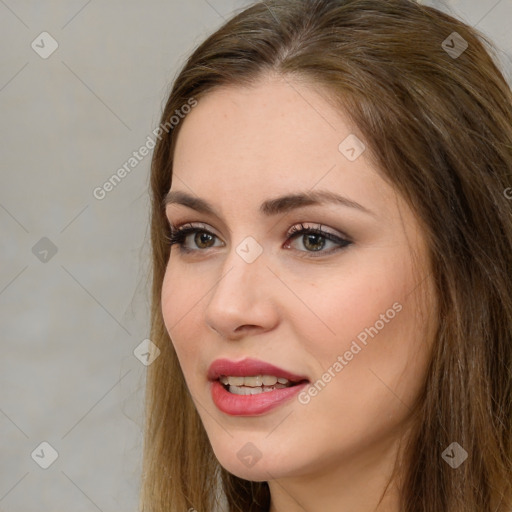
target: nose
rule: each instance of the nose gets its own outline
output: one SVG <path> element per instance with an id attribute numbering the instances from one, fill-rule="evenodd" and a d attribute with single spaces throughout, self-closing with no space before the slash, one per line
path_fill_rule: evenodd
<path id="1" fill-rule="evenodd" d="M 239 339 L 252 331 L 256 332 L 264 332 L 275 327 L 278 321 L 278 314 L 273 291 L 277 281 L 274 274 L 267 267 L 267 260 L 264 253 L 252 262 L 247 262 L 236 251 L 236 245 L 230 252 L 221 268 L 217 282 L 214 286 L 205 310 L 205 320 L 207 325 L 221 336 L 227 339 Z"/>

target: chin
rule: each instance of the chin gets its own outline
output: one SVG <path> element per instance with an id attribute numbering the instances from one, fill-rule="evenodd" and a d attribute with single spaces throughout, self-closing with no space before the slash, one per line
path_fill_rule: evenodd
<path id="1" fill-rule="evenodd" d="M 228 446 L 216 447 L 213 443 L 214 452 L 216 457 L 222 467 L 232 474 L 243 479 L 256 482 L 267 481 L 270 479 L 283 478 L 298 473 L 297 469 L 290 465 L 292 462 L 288 454 L 282 453 L 278 453 L 272 445 L 267 442 L 263 439 L 260 441 L 231 441 Z"/>

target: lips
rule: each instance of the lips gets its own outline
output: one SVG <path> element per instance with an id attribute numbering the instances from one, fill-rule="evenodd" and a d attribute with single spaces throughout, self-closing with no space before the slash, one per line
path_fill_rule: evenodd
<path id="1" fill-rule="evenodd" d="M 302 390 L 309 382 L 307 377 L 296 374 L 270 364 L 257 360 L 248 358 L 237 362 L 224 359 L 219 359 L 213 362 L 208 371 L 208 378 L 210 382 L 210 391 L 214 403 L 221 412 L 235 416 L 257 416 L 265 413 L 288 401 Z M 240 382 L 241 386 L 246 386 L 245 382 L 249 381 L 251 386 L 256 385 L 260 379 L 248 379 L 252 377 L 258 377 L 262 375 L 262 381 L 271 377 L 289 381 L 285 384 L 278 383 L 268 387 L 262 382 L 262 387 L 240 387 L 225 384 L 226 377 L 231 381 Z M 244 380 L 243 385 L 240 379 Z M 253 393 L 258 389 L 257 394 Z"/>
<path id="2" fill-rule="evenodd" d="M 262 375 L 270 375 L 279 378 L 284 378 L 290 381 L 294 384 L 309 380 L 306 376 L 298 375 L 268 363 L 254 359 L 247 358 L 237 362 L 226 359 L 218 359 L 213 362 L 209 368 L 208 373 L 208 380 L 213 381 L 217 380 L 222 376 L 235 376 L 246 377 Z"/>

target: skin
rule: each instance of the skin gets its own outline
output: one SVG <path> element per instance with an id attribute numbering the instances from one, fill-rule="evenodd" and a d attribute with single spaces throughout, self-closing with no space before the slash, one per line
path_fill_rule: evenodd
<path id="1" fill-rule="evenodd" d="M 171 224 L 199 223 L 215 235 L 210 241 L 189 235 L 184 245 L 197 252 L 185 253 L 173 244 L 163 284 L 162 307 L 164 319 L 188 386 L 220 464 L 232 473 L 247 480 L 270 482 L 271 512 L 374 512 L 398 512 L 399 482 L 392 483 L 378 507 L 398 453 L 397 439 L 409 433 L 410 408 L 422 386 L 431 349 L 430 326 L 436 312 L 423 233 L 410 207 L 368 162 L 368 150 L 351 163 L 337 148 L 350 133 L 363 137 L 347 116 L 333 108 L 315 88 L 305 82 L 266 75 L 253 88 L 225 87 L 206 94 L 183 122 L 175 153 L 172 191 L 184 191 L 209 201 L 220 215 L 199 213 L 181 204 L 169 204 L 165 210 Z M 252 356 L 316 381 L 348 350 L 358 334 L 373 325 L 396 302 L 403 307 L 335 376 L 307 405 L 295 398 L 264 414 L 250 417 L 234 417 L 218 411 L 211 397 L 207 375 L 209 365 L 217 358 L 241 359 Z M 288 193 L 321 189 L 333 191 L 360 204 L 374 213 L 336 204 L 313 205 L 270 217 L 259 214 L 259 203 Z M 287 230 L 302 223 L 342 236 L 346 233 L 353 244 L 332 253 L 337 244 L 326 240 L 321 257 L 303 235 L 287 238 Z M 263 253 L 249 265 L 235 250 L 247 236 L 252 236 L 261 246 Z M 236 454 L 249 441 L 262 453 L 259 461 L 247 468 Z"/>

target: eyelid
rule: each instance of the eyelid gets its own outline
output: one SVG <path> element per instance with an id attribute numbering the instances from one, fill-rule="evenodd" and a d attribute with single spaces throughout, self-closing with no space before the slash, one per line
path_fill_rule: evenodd
<path id="1" fill-rule="evenodd" d="M 287 231 L 286 236 L 292 236 L 297 233 L 303 230 L 313 230 L 318 231 L 323 233 L 320 234 L 330 235 L 337 238 L 352 242 L 352 238 L 342 231 L 336 230 L 336 232 L 332 232 L 331 228 L 329 228 L 319 223 L 312 223 L 307 221 L 305 222 L 299 222 L 295 224 Z"/>
<path id="2" fill-rule="evenodd" d="M 316 229 L 345 240 L 346 241 L 352 241 L 352 238 L 343 231 L 337 230 L 333 233 L 330 229 L 319 223 L 304 221 L 293 224 L 293 226 L 286 231 L 285 236 L 289 237 L 300 231 L 302 229 Z M 199 221 L 197 222 L 192 221 L 175 224 L 168 219 L 168 226 L 171 231 L 179 231 L 188 227 L 200 230 L 204 229 L 206 231 L 220 238 L 209 225 Z M 300 229 L 296 227 L 300 225 Z M 306 227 L 305 224 L 309 224 Z"/>
<path id="3" fill-rule="evenodd" d="M 328 257 L 332 254 L 340 252 L 354 243 L 351 238 L 343 233 L 339 235 L 331 232 L 321 224 L 317 224 L 313 226 L 304 226 L 309 223 L 300 222 L 298 225 L 296 224 L 289 229 L 286 235 L 287 237 L 286 248 L 289 248 L 293 240 L 300 240 L 301 236 L 305 236 L 307 234 L 317 234 L 327 241 L 336 245 L 334 247 L 328 250 L 312 251 L 307 251 L 297 250 L 299 257 L 314 258 Z"/>
<path id="4" fill-rule="evenodd" d="M 179 224 L 174 224 L 170 221 L 168 221 L 170 230 L 175 232 L 183 230 L 187 228 L 191 228 L 199 230 L 205 229 L 203 230 L 207 231 L 212 232 L 213 235 L 213 229 L 208 226 L 208 225 L 201 222 L 186 222 Z"/>
<path id="5" fill-rule="evenodd" d="M 349 236 L 342 232 L 334 233 L 325 228 L 322 224 L 303 222 L 298 222 L 286 231 L 285 236 L 287 237 L 291 237 L 304 230 L 314 230 L 322 232 L 321 234 L 329 235 L 349 241 L 351 241 Z M 202 223 L 188 222 L 181 224 L 175 225 L 169 222 L 169 229 L 174 233 L 182 231 L 188 228 L 200 231 L 203 230 L 206 232 L 210 233 L 218 238 L 221 238 L 207 225 Z M 310 226 L 306 226 L 303 224 L 315 224 Z"/>
<path id="6" fill-rule="evenodd" d="M 300 240 L 300 236 L 304 236 L 307 234 L 317 234 L 327 241 L 335 244 L 335 247 L 328 250 L 310 251 L 295 250 L 301 257 L 316 258 L 329 255 L 340 251 L 353 244 L 353 239 L 342 232 L 338 235 L 326 229 L 323 225 L 318 223 L 300 222 L 287 230 L 285 248 L 289 249 L 293 240 Z M 169 239 L 170 245 L 178 245 L 180 251 L 186 253 L 194 253 L 199 254 L 219 246 L 214 246 L 203 249 L 189 249 L 184 246 L 184 240 L 194 233 L 202 232 L 211 235 L 224 244 L 218 235 L 213 232 L 208 226 L 203 223 L 188 222 L 178 225 L 174 225 L 169 221 L 171 232 Z M 304 224 L 312 224 L 307 226 Z"/>

